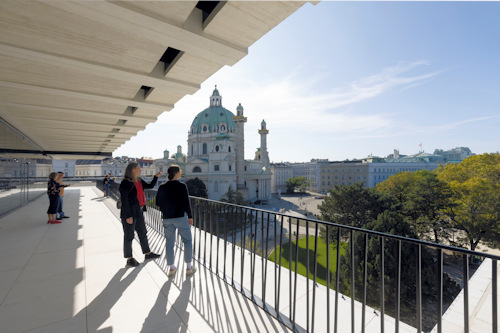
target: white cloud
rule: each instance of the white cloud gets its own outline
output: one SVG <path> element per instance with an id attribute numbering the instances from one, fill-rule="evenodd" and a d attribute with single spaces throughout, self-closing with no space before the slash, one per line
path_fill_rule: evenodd
<path id="1" fill-rule="evenodd" d="M 437 72 L 409 75 L 411 71 L 418 69 L 427 63 L 420 61 L 409 63 L 399 63 L 392 67 L 383 69 L 379 73 L 358 79 L 344 86 L 318 90 L 318 85 L 324 85 L 326 74 L 302 79 L 291 73 L 286 77 L 270 82 L 254 82 L 244 78 L 252 76 L 237 66 L 233 68 L 225 67 L 204 83 L 195 95 L 185 97 L 175 105 L 174 110 L 165 113 L 141 135 L 141 141 L 151 136 L 150 142 L 154 142 L 154 146 L 150 148 L 143 144 L 139 154 L 136 150 L 127 154 L 132 156 L 139 155 L 161 156 L 161 152 L 166 148 L 173 152 L 180 143 L 186 149 L 187 133 L 192 121 L 197 114 L 209 106 L 209 98 L 216 83 L 223 98 L 223 106 L 235 113 L 236 106 L 241 102 L 244 107 L 248 122 L 245 128 L 246 158 L 252 158 L 254 149 L 260 145 L 260 138 L 256 130 L 260 128 L 260 122 L 265 118 L 271 135 L 284 135 L 295 132 L 295 141 L 299 137 L 306 141 L 308 134 L 313 141 L 315 136 L 351 138 L 356 139 L 390 136 L 390 129 L 395 127 L 394 114 L 389 112 L 383 113 L 363 114 L 356 111 L 356 104 L 381 96 L 397 89 L 401 89 L 423 83 L 439 73 Z M 273 146 L 269 150 L 279 150 L 283 156 L 291 146 L 282 138 L 272 137 Z M 125 154 L 129 147 L 141 145 L 128 143 L 118 150 L 116 154 Z"/>

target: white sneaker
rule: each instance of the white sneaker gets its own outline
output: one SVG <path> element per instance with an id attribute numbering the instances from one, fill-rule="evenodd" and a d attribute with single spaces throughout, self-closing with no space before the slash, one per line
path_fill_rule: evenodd
<path id="1" fill-rule="evenodd" d="M 191 269 L 186 269 L 186 276 L 191 276 L 193 274 L 197 271 L 197 268 L 193 266 Z"/>
<path id="2" fill-rule="evenodd" d="M 177 270 L 177 266 L 175 269 L 170 269 L 167 275 L 169 277 L 170 277 L 174 276 Z"/>

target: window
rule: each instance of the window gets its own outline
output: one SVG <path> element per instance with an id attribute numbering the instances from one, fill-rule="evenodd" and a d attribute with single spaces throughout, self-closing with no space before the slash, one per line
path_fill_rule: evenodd
<path id="1" fill-rule="evenodd" d="M 247 166 L 245 166 L 244 169 L 244 171 L 247 171 Z"/>
<path id="2" fill-rule="evenodd" d="M 200 167 L 199 166 L 195 166 L 193 169 L 193 173 L 201 173 L 202 171 Z"/>
<path id="3" fill-rule="evenodd" d="M 230 172 L 231 170 L 232 172 L 232 166 L 230 163 L 228 167 Z"/>
<path id="4" fill-rule="evenodd" d="M 219 153 L 220 148 L 219 145 L 216 145 L 215 149 L 217 153 L 218 151 Z"/>
<path id="5" fill-rule="evenodd" d="M 228 152 L 231 152 L 231 147 L 229 145 L 228 149 Z"/>
<path id="6" fill-rule="evenodd" d="M 219 165 L 214 165 L 214 171 L 219 171 Z"/>
<path id="7" fill-rule="evenodd" d="M 191 155 L 195 154 L 194 153 L 194 147 L 195 146 L 191 145 Z"/>
<path id="8" fill-rule="evenodd" d="M 207 154 L 207 144 L 205 143 L 203 143 L 203 149 L 202 147 L 203 154 Z"/>
<path id="9" fill-rule="evenodd" d="M 208 131 L 208 129 L 207 125 L 204 125 L 202 129 L 202 130 L 204 133 Z"/>

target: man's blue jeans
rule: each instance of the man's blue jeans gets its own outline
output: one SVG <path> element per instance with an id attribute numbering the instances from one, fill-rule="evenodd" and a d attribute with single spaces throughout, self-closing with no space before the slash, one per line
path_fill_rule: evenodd
<path id="1" fill-rule="evenodd" d="M 61 218 L 66 215 L 65 214 L 63 211 L 63 197 L 61 196 L 59 196 L 58 206 L 56 216 L 57 217 Z"/>
<path id="2" fill-rule="evenodd" d="M 187 216 L 177 218 L 163 219 L 164 233 L 166 240 L 166 256 L 168 265 L 173 265 L 175 260 L 175 254 L 174 250 L 175 240 L 175 232 L 178 228 L 178 232 L 184 244 L 184 260 L 187 264 L 192 261 L 192 238 L 190 226 L 188 221 Z"/>

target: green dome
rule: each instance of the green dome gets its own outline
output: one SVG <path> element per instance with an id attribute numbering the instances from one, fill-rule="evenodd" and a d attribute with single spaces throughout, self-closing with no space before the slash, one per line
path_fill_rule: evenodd
<path id="1" fill-rule="evenodd" d="M 235 132 L 236 126 L 233 120 L 234 114 L 228 110 L 220 106 L 217 107 L 211 107 L 206 109 L 198 114 L 193 121 L 191 127 L 191 133 L 222 132 Z M 227 128 L 217 130 L 219 125 L 223 125 Z M 205 129 L 201 126 L 205 124 L 209 127 Z"/>
<path id="2" fill-rule="evenodd" d="M 234 132 L 236 129 L 236 125 L 233 120 L 234 114 L 230 111 L 222 107 L 222 99 L 216 87 L 210 99 L 210 107 L 199 113 L 193 120 L 190 130 L 190 134 L 207 133 L 220 133 Z"/>

